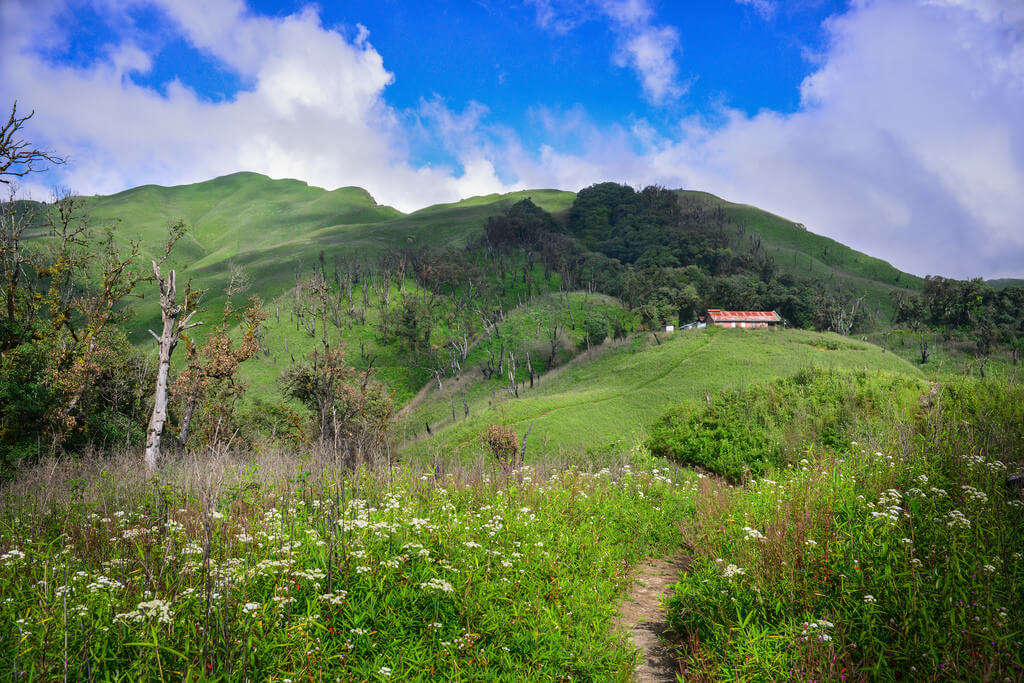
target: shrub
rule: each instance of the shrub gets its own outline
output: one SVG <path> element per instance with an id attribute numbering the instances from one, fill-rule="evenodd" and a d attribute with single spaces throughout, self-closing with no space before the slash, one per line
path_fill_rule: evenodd
<path id="1" fill-rule="evenodd" d="M 500 425 L 492 425 L 487 428 L 482 436 L 483 445 L 487 448 L 495 459 L 504 462 L 512 462 L 518 453 L 518 437 L 513 429 Z"/>
<path id="2" fill-rule="evenodd" d="M 1018 680 L 1024 667 L 1024 620 L 1020 587 L 1024 577 L 1024 501 L 1005 485 L 1006 474 L 1021 470 L 1024 391 L 1019 385 L 956 381 L 938 391 L 936 405 L 919 413 L 917 397 L 895 394 L 879 419 L 847 431 L 845 445 L 831 453 L 807 453 L 808 460 L 731 492 L 726 505 L 701 502 L 693 518 L 682 523 L 683 538 L 693 549 L 693 561 L 668 601 L 669 623 L 683 641 L 682 666 L 687 679 L 899 680 Z"/>
<path id="3" fill-rule="evenodd" d="M 583 348 L 600 345 L 607 339 L 609 330 L 608 320 L 602 315 L 589 315 L 585 318 L 584 325 L 584 337 L 580 345 Z"/>
<path id="4" fill-rule="evenodd" d="M 811 445 L 832 449 L 842 445 L 844 431 L 855 422 L 875 417 L 891 395 L 920 392 L 919 383 L 909 378 L 866 372 L 853 373 L 814 369 L 762 386 L 722 393 L 706 405 L 696 409 L 686 406 L 673 409 L 653 428 L 647 444 L 653 454 L 701 467 L 734 481 L 766 474 L 770 469 L 798 461 Z"/>

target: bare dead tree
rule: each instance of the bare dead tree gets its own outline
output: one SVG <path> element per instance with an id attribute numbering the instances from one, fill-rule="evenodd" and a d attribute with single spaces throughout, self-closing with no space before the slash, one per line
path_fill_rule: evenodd
<path id="1" fill-rule="evenodd" d="M 508 355 L 508 360 L 507 369 L 509 384 L 508 390 L 510 395 L 518 398 L 518 384 L 516 380 L 516 361 L 514 353 L 511 349 Z"/>
<path id="2" fill-rule="evenodd" d="M 34 222 L 36 215 L 28 206 L 15 202 L 15 188 L 10 186 L 7 200 L 0 205 L 0 279 L 6 295 L 5 308 L 7 319 L 13 323 L 17 313 L 18 290 L 25 285 L 33 259 L 31 253 L 23 248 L 24 231 Z"/>
<path id="3" fill-rule="evenodd" d="M 549 332 L 548 338 L 550 349 L 546 364 L 546 368 L 549 372 L 551 370 L 561 345 L 560 341 L 562 329 L 556 320 Z"/>
<path id="4" fill-rule="evenodd" d="M 848 336 L 856 322 L 858 311 L 863 301 L 863 296 L 845 304 L 837 300 L 827 311 L 829 326 L 835 332 L 844 336 Z"/>
<path id="5" fill-rule="evenodd" d="M 21 138 L 22 127 L 35 115 L 34 111 L 19 117 L 17 113 L 17 100 L 12 105 L 11 112 L 7 122 L 0 129 L 0 183 L 10 184 L 12 178 L 19 178 L 44 170 L 47 165 L 61 165 L 67 162 L 65 158 L 53 152 L 41 150 L 28 141 Z"/>
<path id="6" fill-rule="evenodd" d="M 202 323 L 191 321 L 197 310 L 199 293 L 187 285 L 182 302 L 177 302 L 176 273 L 172 268 L 164 278 L 156 261 L 152 261 L 153 272 L 161 293 L 160 299 L 162 323 L 162 331 L 159 336 L 150 330 L 158 344 L 158 367 L 153 412 L 147 429 L 144 459 L 145 466 L 150 470 L 155 469 L 160 453 L 160 444 L 167 415 L 168 393 L 168 378 L 171 358 L 183 332 Z"/>

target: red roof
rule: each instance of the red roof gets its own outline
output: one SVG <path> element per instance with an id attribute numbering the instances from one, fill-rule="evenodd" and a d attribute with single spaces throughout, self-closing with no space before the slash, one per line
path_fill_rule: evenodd
<path id="1" fill-rule="evenodd" d="M 781 322 L 781 318 L 775 311 L 725 311 L 717 309 L 708 309 L 708 318 L 713 322 Z"/>

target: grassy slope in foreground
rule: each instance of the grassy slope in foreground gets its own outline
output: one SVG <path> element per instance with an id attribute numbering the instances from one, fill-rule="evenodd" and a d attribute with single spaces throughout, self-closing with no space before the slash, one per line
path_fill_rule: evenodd
<path id="1" fill-rule="evenodd" d="M 807 367 L 825 367 L 878 370 L 921 377 L 912 365 L 874 345 L 835 335 L 792 330 L 738 330 L 710 329 L 676 333 L 658 346 L 647 346 L 649 338 L 637 338 L 631 343 L 594 352 L 591 362 L 579 360 L 542 378 L 537 388 L 520 392 L 521 399 L 505 400 L 489 407 L 484 400 L 470 406 L 470 418 L 432 436 L 406 445 L 405 451 L 409 456 L 449 452 L 465 456 L 479 452 L 479 437 L 487 425 L 496 423 L 511 426 L 521 435 L 533 424 L 528 451 L 535 456 L 561 451 L 575 453 L 614 443 L 626 446 L 646 434 L 647 427 L 673 405 L 702 400 L 706 394 L 789 375 Z"/>

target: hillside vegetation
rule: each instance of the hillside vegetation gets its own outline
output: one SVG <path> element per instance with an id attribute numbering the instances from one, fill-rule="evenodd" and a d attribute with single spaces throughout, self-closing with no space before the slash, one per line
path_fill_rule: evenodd
<path id="1" fill-rule="evenodd" d="M 668 408 L 678 404 L 695 405 L 724 389 L 743 387 L 815 367 L 883 371 L 919 378 L 919 372 L 905 361 L 870 344 L 830 334 L 791 330 L 736 330 L 710 328 L 663 335 L 661 345 L 646 334 L 596 350 L 548 376 L 542 376 L 533 389 L 523 387 L 517 400 L 501 395 L 470 403 L 468 420 L 459 412 L 457 421 L 408 446 L 410 454 L 442 453 L 474 456 L 481 451 L 479 436 L 489 423 L 510 426 L 521 435 L 530 430 L 528 452 L 532 458 L 561 453 L 578 456 L 598 448 L 629 449 Z"/>

